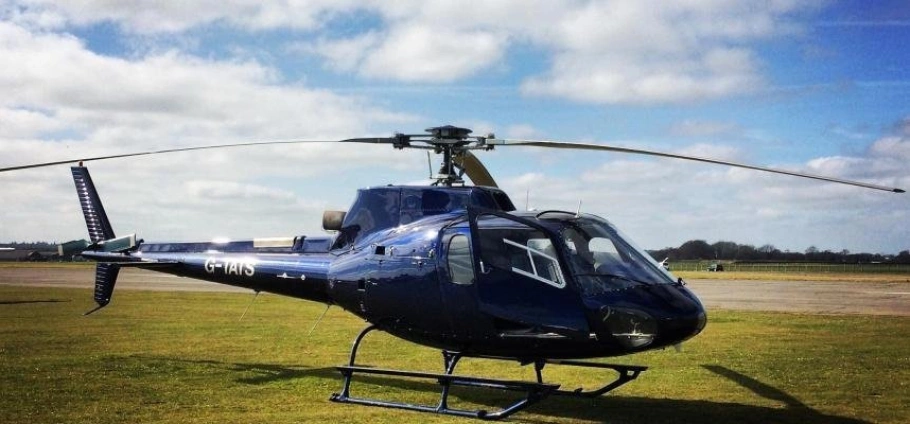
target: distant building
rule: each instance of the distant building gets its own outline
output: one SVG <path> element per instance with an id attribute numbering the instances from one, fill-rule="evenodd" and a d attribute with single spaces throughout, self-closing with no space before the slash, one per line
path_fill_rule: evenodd
<path id="1" fill-rule="evenodd" d="M 21 261 L 30 251 L 25 251 L 17 250 L 9 248 L 0 249 L 0 262 Z"/>
<path id="2" fill-rule="evenodd" d="M 44 262 L 56 257 L 55 252 L 44 252 L 36 250 L 5 250 L 0 250 L 0 262 Z"/>
<path id="3" fill-rule="evenodd" d="M 41 252 L 37 251 L 32 251 L 25 256 L 25 261 L 30 262 L 45 262 L 52 258 L 52 255 L 47 255 Z"/>

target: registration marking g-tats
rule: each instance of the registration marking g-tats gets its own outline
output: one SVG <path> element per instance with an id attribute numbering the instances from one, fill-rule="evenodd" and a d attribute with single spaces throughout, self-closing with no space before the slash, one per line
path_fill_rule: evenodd
<path id="1" fill-rule="evenodd" d="M 250 277 L 254 276 L 256 271 L 255 266 L 255 261 L 243 259 L 211 258 L 207 258 L 204 264 L 204 268 L 206 272 L 213 275 L 220 273 L 227 276 L 243 276 Z"/>

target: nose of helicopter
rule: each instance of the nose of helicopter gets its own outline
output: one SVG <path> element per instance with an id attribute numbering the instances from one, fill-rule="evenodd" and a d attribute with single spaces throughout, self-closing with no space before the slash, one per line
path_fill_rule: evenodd
<path id="1" fill-rule="evenodd" d="M 594 313 L 597 322 L 592 325 L 600 340 L 608 340 L 618 344 L 627 351 L 645 350 L 677 344 L 698 334 L 706 326 L 707 318 L 703 305 L 689 290 L 680 285 L 660 285 L 658 286 L 643 286 L 610 295 L 599 299 L 594 304 L 587 302 L 589 306 L 596 306 Z"/>

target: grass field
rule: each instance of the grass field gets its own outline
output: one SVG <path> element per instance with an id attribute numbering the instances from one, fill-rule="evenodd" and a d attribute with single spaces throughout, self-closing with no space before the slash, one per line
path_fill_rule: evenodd
<path id="1" fill-rule="evenodd" d="M 340 388 L 340 379 L 333 366 L 345 363 L 351 340 L 365 323 L 345 312 L 333 307 L 310 335 L 310 329 L 324 309 L 322 305 L 262 294 L 242 321 L 237 321 L 253 296 L 225 293 L 117 292 L 111 306 L 88 318 L 80 315 L 92 306 L 89 290 L 0 287 L 0 423 L 76 423 L 177 422 L 181 423 L 410 422 L 471 422 L 466 419 L 330 403 L 327 396 Z M 593 400 L 552 398 L 510 418 L 509 422 L 721 423 L 910 423 L 910 317 L 827 316 L 711 311 L 708 328 L 677 353 L 671 349 L 614 359 L 618 362 L 651 366 L 640 378 L 610 395 Z M 442 364 L 438 353 L 374 333 L 366 339 L 357 362 L 438 372 Z M 373 378 L 353 388 L 358 395 L 435 403 L 436 387 L 426 382 Z M 459 373 L 531 380 L 532 370 L 503 362 L 464 360 Z M 455 391 L 455 406 L 479 405 L 490 409 L 503 396 L 497 392 Z M 547 369 L 546 379 L 589 387 L 600 380 L 587 371 Z"/>

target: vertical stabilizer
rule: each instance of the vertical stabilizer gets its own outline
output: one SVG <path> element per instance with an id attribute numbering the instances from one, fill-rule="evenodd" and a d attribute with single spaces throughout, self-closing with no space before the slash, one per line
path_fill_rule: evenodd
<path id="1" fill-rule="evenodd" d="M 79 199 L 85 219 L 91 241 L 95 243 L 115 238 L 115 235 L 94 185 L 88 170 L 86 167 L 78 166 L 71 168 L 74 181 Z"/>
<path id="2" fill-rule="evenodd" d="M 116 281 L 119 274 L 120 266 L 112 263 L 97 263 L 96 268 L 95 286 L 94 295 L 94 299 L 98 306 L 84 315 L 88 315 L 104 307 L 110 302 Z"/>
<path id="3" fill-rule="evenodd" d="M 90 238 L 94 245 L 107 240 L 115 239 L 115 235 L 89 173 L 86 167 L 79 166 L 71 168 L 72 174 Z M 94 299 L 98 306 L 85 314 L 88 315 L 104 307 L 110 302 L 115 284 L 119 274 L 120 266 L 112 263 L 97 263 L 96 268 Z"/>

